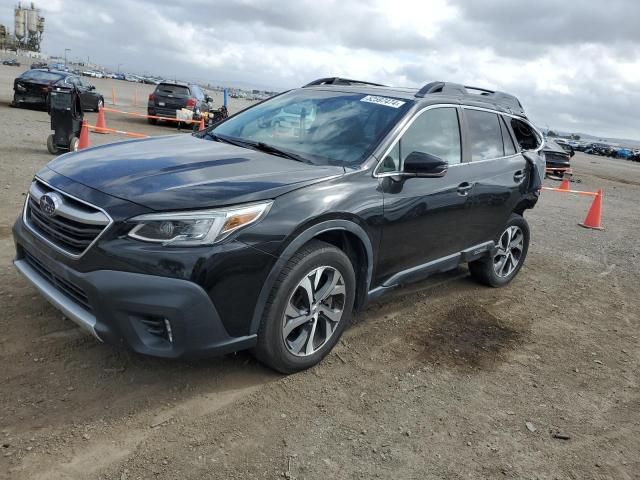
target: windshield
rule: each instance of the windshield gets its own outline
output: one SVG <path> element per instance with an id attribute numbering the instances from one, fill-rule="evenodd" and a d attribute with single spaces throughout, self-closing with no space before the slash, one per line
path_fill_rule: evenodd
<path id="1" fill-rule="evenodd" d="M 260 142 L 298 156 L 314 164 L 328 164 L 342 166 L 355 166 L 365 160 L 372 150 L 408 109 L 411 102 L 394 98 L 354 93 L 305 89 L 292 91 L 274 98 L 238 114 L 216 127 L 213 131 L 218 136 L 255 143 Z"/>

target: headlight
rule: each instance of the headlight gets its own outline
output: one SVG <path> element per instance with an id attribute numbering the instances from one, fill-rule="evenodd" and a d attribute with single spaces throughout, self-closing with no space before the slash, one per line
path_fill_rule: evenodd
<path id="1" fill-rule="evenodd" d="M 148 214 L 132 218 L 129 222 L 137 224 L 127 233 L 129 237 L 142 241 L 174 246 L 189 246 L 210 245 L 223 239 L 233 232 L 256 222 L 266 215 L 272 203 L 270 202 L 218 209 L 183 212 Z"/>

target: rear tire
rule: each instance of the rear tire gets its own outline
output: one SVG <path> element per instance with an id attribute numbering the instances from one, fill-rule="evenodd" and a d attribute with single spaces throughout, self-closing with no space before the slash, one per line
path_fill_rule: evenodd
<path id="1" fill-rule="evenodd" d="M 512 214 L 502 231 L 495 241 L 497 248 L 496 254 L 492 257 L 470 262 L 469 267 L 472 278 L 480 283 L 493 287 L 501 287 L 513 280 L 523 265 L 527 255 L 530 237 L 530 230 L 527 222 L 521 215 Z"/>
<path id="2" fill-rule="evenodd" d="M 53 134 L 50 134 L 47 139 L 47 148 L 49 152 L 50 153 L 56 155 L 59 151 L 59 150 L 55 143 L 54 136 Z"/>
<path id="3" fill-rule="evenodd" d="M 275 283 L 265 307 L 258 333 L 257 345 L 252 352 L 259 361 L 282 373 L 292 373 L 306 369 L 319 363 L 334 347 L 350 320 L 355 299 L 356 283 L 353 265 L 345 253 L 332 245 L 314 239 L 299 250 L 286 264 Z"/>

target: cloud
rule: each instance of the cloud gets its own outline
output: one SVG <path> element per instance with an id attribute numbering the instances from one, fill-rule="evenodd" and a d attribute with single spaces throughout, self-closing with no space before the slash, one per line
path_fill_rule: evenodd
<path id="1" fill-rule="evenodd" d="M 603 2 L 540 0 L 534 3 L 509 0 L 353 0 L 297 1 L 241 0 L 218 2 L 195 0 L 185 3 L 168 0 L 112 0 L 104 3 L 85 0 L 51 0 L 36 2 L 46 18 L 44 48 L 48 53 L 61 55 L 66 47 L 71 49 L 71 58 L 88 59 L 115 70 L 120 63 L 123 70 L 182 78 L 213 84 L 238 82 L 279 89 L 295 87 L 318 77 L 338 75 L 395 85 L 416 87 L 433 80 L 447 80 L 507 91 L 519 97 L 533 120 L 541 126 L 549 125 L 557 129 L 635 138 L 640 134 L 640 119 L 635 110 L 640 98 L 640 3 L 636 0 L 610 0 Z M 12 21 L 14 0 L 0 0 L 0 23 Z"/>

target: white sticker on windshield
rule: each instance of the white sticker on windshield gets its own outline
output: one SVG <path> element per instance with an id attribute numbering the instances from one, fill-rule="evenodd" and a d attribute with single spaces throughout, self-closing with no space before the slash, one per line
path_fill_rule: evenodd
<path id="1" fill-rule="evenodd" d="M 368 95 L 364 97 L 359 101 L 366 102 L 381 105 L 387 106 L 393 108 L 398 108 L 405 104 L 405 102 L 396 99 L 378 96 Z"/>

